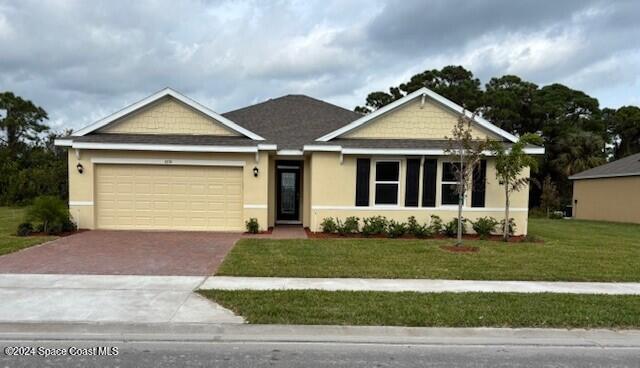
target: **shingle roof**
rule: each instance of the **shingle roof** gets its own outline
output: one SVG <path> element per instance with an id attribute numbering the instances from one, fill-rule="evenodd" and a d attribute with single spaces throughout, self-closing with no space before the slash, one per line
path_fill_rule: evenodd
<path id="1" fill-rule="evenodd" d="M 640 153 L 639 153 L 590 169 L 579 173 L 569 177 L 569 179 L 577 180 L 580 179 L 601 178 L 627 176 L 640 176 Z"/>
<path id="2" fill-rule="evenodd" d="M 269 141 L 278 145 L 278 149 L 301 149 L 304 144 L 313 144 L 315 139 L 347 124 L 362 116 L 354 112 L 332 104 L 303 95 L 287 95 L 260 103 L 222 114 L 223 116 L 264 137 Z"/>
<path id="3" fill-rule="evenodd" d="M 330 146 L 337 145 L 347 148 L 386 148 L 409 149 L 446 149 L 450 147 L 448 140 L 420 139 L 345 139 L 338 138 L 325 142 L 313 142 L 312 145 L 326 145 Z M 505 147 L 509 147 L 513 144 L 510 142 L 504 142 Z M 537 148 L 537 146 L 527 146 L 527 148 Z"/>
<path id="4" fill-rule="evenodd" d="M 202 135 L 168 135 L 146 134 L 126 134 L 99 133 L 82 136 L 71 136 L 67 137 L 75 142 L 106 143 L 134 144 L 185 145 L 213 145 L 246 146 L 256 146 L 265 142 L 263 141 L 255 141 L 246 137 Z"/>

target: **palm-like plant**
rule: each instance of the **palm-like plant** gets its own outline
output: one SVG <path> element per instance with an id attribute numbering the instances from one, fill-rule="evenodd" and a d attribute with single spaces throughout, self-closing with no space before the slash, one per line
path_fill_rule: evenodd
<path id="1" fill-rule="evenodd" d="M 558 139 L 553 146 L 557 156 L 549 162 L 556 172 L 560 173 L 567 177 L 576 173 L 604 164 L 606 161 L 604 151 L 605 145 L 603 139 L 599 136 L 590 132 L 580 131 L 581 132 L 570 133 Z"/>

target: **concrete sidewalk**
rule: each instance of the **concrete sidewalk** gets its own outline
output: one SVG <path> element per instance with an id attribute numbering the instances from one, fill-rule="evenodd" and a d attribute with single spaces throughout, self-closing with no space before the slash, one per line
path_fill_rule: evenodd
<path id="1" fill-rule="evenodd" d="M 19 274 L 0 274 L 0 322 L 77 322 L 164 323 L 175 322 L 210 323 L 244 323 L 243 318 L 236 316 L 230 311 L 192 292 L 204 281 L 206 277 L 184 276 L 124 276 L 102 275 L 41 275 Z"/>
<path id="2" fill-rule="evenodd" d="M 584 294 L 635 295 L 640 295 L 640 283 L 567 282 L 515 281 L 482 281 L 458 280 L 406 279 L 368 279 L 346 278 L 287 278 L 265 277 L 236 277 L 214 276 L 208 278 L 199 288 L 204 289 L 243 290 L 303 290 L 308 289 L 334 291 L 376 291 L 399 292 L 407 291 L 420 292 L 501 292 L 528 293 L 561 293 Z"/>

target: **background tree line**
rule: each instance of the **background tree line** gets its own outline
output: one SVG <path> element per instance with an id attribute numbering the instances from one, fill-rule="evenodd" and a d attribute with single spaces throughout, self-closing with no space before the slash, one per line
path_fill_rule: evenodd
<path id="1" fill-rule="evenodd" d="M 31 102 L 9 92 L 2 92 L 0 98 L 0 205 L 23 205 L 28 204 L 35 198 L 42 195 L 52 195 L 66 200 L 68 196 L 68 182 L 66 149 L 54 146 L 54 139 L 60 135 L 52 132 L 45 122 L 48 118 L 46 111 Z"/>
<path id="2" fill-rule="evenodd" d="M 506 131 L 519 136 L 529 133 L 539 134 L 544 139 L 545 155 L 539 159 L 539 171 L 533 175 L 537 182 L 542 183 L 546 180 L 558 189 L 562 205 L 570 204 L 572 187 L 568 177 L 573 174 L 628 155 L 640 152 L 640 108 L 636 106 L 625 106 L 618 109 L 600 108 L 598 100 L 582 92 L 557 83 L 541 87 L 512 74 L 492 78 L 482 88 L 480 80 L 470 71 L 461 66 L 447 66 L 439 70 L 427 70 L 413 76 L 406 82 L 389 88 L 389 92 L 379 91 L 370 93 L 366 98 L 365 105 L 355 107 L 356 112 L 367 114 L 423 87 L 427 87 L 472 111 L 476 111 Z M 538 206 L 540 202 L 541 187 L 532 185 L 530 194 L 532 206 Z"/>

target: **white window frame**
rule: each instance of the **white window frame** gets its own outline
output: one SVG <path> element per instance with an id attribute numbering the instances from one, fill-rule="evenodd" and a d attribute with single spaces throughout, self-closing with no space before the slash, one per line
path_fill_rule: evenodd
<path id="1" fill-rule="evenodd" d="M 442 203 L 444 191 L 443 188 L 444 185 L 459 185 L 459 181 L 443 181 L 443 177 L 445 173 L 444 167 L 446 163 L 455 164 L 461 164 L 457 161 L 442 161 L 441 167 L 440 188 L 440 203 L 441 207 L 458 207 L 458 203 L 452 204 L 446 204 Z M 466 207 L 466 192 L 463 196 L 463 207 Z"/>
<path id="2" fill-rule="evenodd" d="M 374 188 L 373 193 L 373 203 L 375 207 L 399 207 L 401 198 L 400 197 L 400 188 L 402 169 L 402 159 L 379 159 L 377 160 L 373 160 L 374 168 L 375 168 L 373 180 Z M 376 192 L 377 184 L 397 184 L 397 200 L 395 204 L 376 204 Z M 393 162 L 398 163 L 398 181 L 377 181 L 377 164 L 380 162 Z"/>

